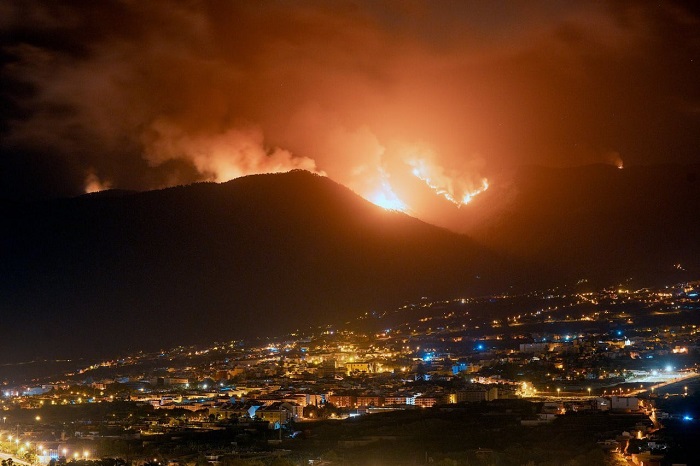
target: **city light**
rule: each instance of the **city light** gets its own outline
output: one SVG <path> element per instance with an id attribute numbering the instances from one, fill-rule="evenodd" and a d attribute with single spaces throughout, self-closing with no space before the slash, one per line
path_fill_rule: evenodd
<path id="1" fill-rule="evenodd" d="M 668 409 L 656 393 L 690 396 L 697 370 L 679 358 L 653 369 L 639 367 L 653 355 L 662 361 L 669 346 L 680 346 L 700 333 L 696 326 L 679 326 L 672 335 L 669 330 L 629 330 L 624 334 L 636 343 L 627 346 L 609 330 L 600 333 L 574 332 L 569 323 L 579 316 L 605 322 L 616 319 L 629 319 L 629 311 L 572 312 L 580 296 L 571 294 L 571 306 L 563 306 L 566 297 L 548 292 L 544 299 L 558 302 L 538 303 L 535 310 L 527 313 L 523 306 L 529 299 L 501 296 L 484 298 L 478 306 L 517 309 L 510 317 L 503 315 L 497 321 L 487 312 L 483 318 L 449 301 L 422 301 L 410 307 L 417 314 L 402 324 L 400 312 L 393 316 L 392 331 L 323 330 L 270 343 L 228 344 L 213 348 L 161 350 L 157 356 L 144 354 L 123 365 L 125 373 L 139 372 L 127 390 L 121 385 L 107 391 L 107 384 L 90 373 L 103 365 L 88 366 L 81 372 L 94 387 L 81 382 L 29 397 L 19 392 L 6 400 L 11 409 L 33 410 L 16 417 L 25 421 L 1 433 L 14 454 L 58 457 L 58 452 L 77 460 L 100 457 L 101 450 L 86 451 L 87 439 L 69 434 L 60 439 L 42 435 L 54 430 L 29 421 L 42 421 L 41 405 L 63 400 L 77 413 L 88 408 L 76 406 L 81 400 L 148 407 L 151 412 L 109 410 L 109 424 L 128 429 L 138 426 L 157 443 L 164 418 L 170 431 L 217 428 L 229 420 L 264 420 L 280 429 L 281 438 L 294 436 L 283 423 L 279 402 L 291 404 L 289 418 L 301 421 L 331 419 L 335 422 L 392 411 L 422 409 L 431 416 L 429 407 L 460 410 L 459 404 L 503 400 L 504 407 L 511 399 L 520 398 L 522 405 L 528 405 L 525 426 L 552 422 L 556 416 L 576 412 L 583 423 L 604 412 L 629 412 L 648 415 L 657 427 L 672 419 L 689 422 L 694 420 L 692 413 Z M 569 331 L 542 335 L 511 328 L 513 335 L 494 329 L 494 322 L 527 322 L 550 330 L 550 322 L 558 322 Z M 153 410 L 201 407 L 208 407 L 183 418 L 164 410 L 154 416 Z M 646 437 L 644 431 L 628 426 L 634 437 Z M 58 413 L 53 413 L 51 422 L 65 422 Z M 47 440 L 58 444 L 55 450 L 45 448 Z M 658 412 L 651 407 L 649 398 L 656 398 Z M 586 295 L 605 303 L 609 297 Z M 656 343 L 660 340 L 669 342 L 661 349 Z M 467 332 L 460 319 L 470 322 Z M 206 364 L 197 358 L 207 353 Z M 563 309 L 558 316 L 554 308 L 559 305 Z M 625 300 L 634 296 L 634 292 L 625 293 Z M 244 383 L 233 383 L 238 375 Z M 81 422 L 95 422 L 85 417 Z"/>

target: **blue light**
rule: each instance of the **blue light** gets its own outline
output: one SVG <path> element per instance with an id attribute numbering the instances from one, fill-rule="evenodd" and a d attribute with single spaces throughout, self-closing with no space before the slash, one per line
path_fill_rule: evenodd
<path id="1" fill-rule="evenodd" d="M 693 417 L 689 415 L 684 415 L 683 418 L 684 421 L 692 421 L 693 419 Z"/>
<path id="2" fill-rule="evenodd" d="M 477 343 L 476 349 L 479 350 L 483 350 L 485 348 L 484 344 L 480 343 L 478 345 Z"/>
<path id="3" fill-rule="evenodd" d="M 618 336 L 622 335 L 622 331 L 620 330 L 619 330 L 616 332 Z"/>

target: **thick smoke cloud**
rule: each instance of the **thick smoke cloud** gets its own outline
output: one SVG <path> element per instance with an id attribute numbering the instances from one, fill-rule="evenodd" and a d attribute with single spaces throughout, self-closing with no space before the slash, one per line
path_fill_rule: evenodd
<path id="1" fill-rule="evenodd" d="M 302 168 L 324 173 L 372 200 L 402 201 L 415 213 L 455 210 L 436 190 L 461 199 L 503 169 L 523 164 L 571 165 L 594 162 L 632 165 L 674 161 L 697 161 L 700 132 L 700 56 L 698 12 L 675 3 L 523 2 L 297 2 L 155 1 L 57 2 L 24 0 L 0 3 L 1 58 L 2 197 L 67 194 L 104 187 L 145 189 L 203 180 L 223 180 L 244 174 Z M 430 182 L 415 176 L 418 165 Z"/>

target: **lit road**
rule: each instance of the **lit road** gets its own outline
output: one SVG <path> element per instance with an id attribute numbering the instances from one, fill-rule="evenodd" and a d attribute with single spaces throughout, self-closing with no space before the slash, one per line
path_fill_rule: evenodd
<path id="1" fill-rule="evenodd" d="M 23 465 L 30 466 L 30 463 L 28 463 L 7 453 L 1 452 L 0 453 L 0 460 L 6 460 L 10 458 L 12 459 L 14 463 Z"/>
<path id="2" fill-rule="evenodd" d="M 690 372 L 673 379 L 664 381 L 656 384 L 651 387 L 636 390 L 631 393 L 632 395 L 636 395 L 647 392 L 657 390 L 668 385 L 679 384 L 686 381 L 700 376 L 700 374 L 694 372 Z"/>

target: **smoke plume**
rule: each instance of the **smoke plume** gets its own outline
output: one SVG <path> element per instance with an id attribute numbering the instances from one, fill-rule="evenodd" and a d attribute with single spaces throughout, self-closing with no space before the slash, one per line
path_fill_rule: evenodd
<path id="1" fill-rule="evenodd" d="M 148 189 L 201 180 L 221 181 L 248 174 L 301 168 L 323 173 L 376 203 L 422 215 L 427 212 L 464 216 L 456 206 L 485 189 L 495 173 L 522 164 L 568 165 L 609 161 L 610 153 L 623 154 L 628 164 L 696 160 L 700 126 L 697 113 L 687 110 L 700 105 L 698 13 L 679 3 L 532 2 L 499 4 L 476 2 L 221 2 L 216 0 L 131 2 L 122 0 L 58 2 L 27 0 L 1 3 L 0 10 L 2 197 L 54 194 L 69 195 L 100 188 Z"/>

